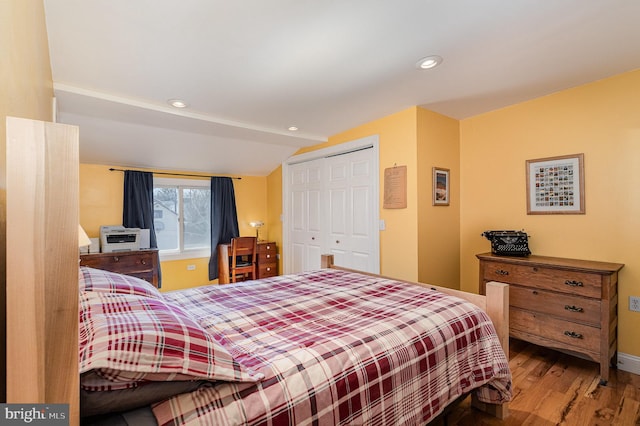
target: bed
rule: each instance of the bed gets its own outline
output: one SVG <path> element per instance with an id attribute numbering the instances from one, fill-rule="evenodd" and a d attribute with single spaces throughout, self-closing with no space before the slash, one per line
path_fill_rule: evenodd
<path id="1" fill-rule="evenodd" d="M 508 340 L 508 286 L 496 282 L 487 286 L 487 296 L 469 295 L 473 303 L 459 297 L 462 293 L 334 267 L 331 257 L 324 257 L 321 270 L 221 286 L 208 286 L 162 293 L 140 279 L 84 267 L 80 269 L 79 344 L 83 424 L 104 424 L 215 425 L 396 425 L 424 425 L 441 414 L 451 403 L 470 393 L 476 406 L 503 418 L 511 393 L 511 376 L 505 351 Z"/>

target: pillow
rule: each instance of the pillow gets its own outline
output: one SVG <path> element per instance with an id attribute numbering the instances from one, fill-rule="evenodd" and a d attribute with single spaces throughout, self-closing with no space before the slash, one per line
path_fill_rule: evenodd
<path id="1" fill-rule="evenodd" d="M 194 391 L 200 387 L 208 385 L 211 382 L 201 381 L 177 381 L 173 382 L 147 382 L 132 388 L 109 391 L 88 391 L 80 388 L 80 416 L 84 417 L 131 410 L 165 400 L 173 396 Z M 93 372 L 87 372 L 84 377 L 96 374 Z"/>
<path id="2" fill-rule="evenodd" d="M 81 291 L 89 291 L 111 293 L 129 294 L 162 299 L 162 295 L 157 288 L 150 283 L 146 281 L 136 277 L 83 266 L 80 268 L 79 285 Z"/>
<path id="3" fill-rule="evenodd" d="M 83 291 L 80 295 L 79 353 L 80 374 L 94 369 L 96 374 L 105 380 L 101 383 L 82 381 L 81 386 L 86 390 L 114 390 L 134 387 L 142 381 L 170 381 L 191 380 L 258 381 L 264 376 L 245 368 L 236 362 L 224 346 L 218 342 L 225 337 L 205 330 L 177 305 L 161 300 L 137 295 Z"/>

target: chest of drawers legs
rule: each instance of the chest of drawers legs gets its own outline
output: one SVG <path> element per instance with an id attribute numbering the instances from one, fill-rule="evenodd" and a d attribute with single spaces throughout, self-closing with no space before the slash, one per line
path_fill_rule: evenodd
<path id="1" fill-rule="evenodd" d="M 608 380 L 610 363 L 617 350 L 617 294 L 618 272 L 624 265 L 615 263 L 590 261 L 540 256 L 516 257 L 497 256 L 488 253 L 476 255 L 480 261 L 480 292 L 484 294 L 485 284 L 490 281 L 498 281 L 510 284 L 510 336 L 595 361 L 600 364 L 600 375 L 603 382 Z"/>

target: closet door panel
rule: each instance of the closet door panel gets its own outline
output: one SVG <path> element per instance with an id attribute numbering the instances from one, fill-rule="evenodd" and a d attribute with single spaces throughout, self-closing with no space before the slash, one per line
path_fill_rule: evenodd
<path id="1" fill-rule="evenodd" d="M 325 203 L 323 197 L 323 170 L 321 161 L 313 161 L 292 166 L 289 171 L 290 187 L 290 206 L 291 236 L 292 240 L 291 247 L 291 272 L 296 273 L 320 267 L 320 259 L 323 252 L 323 211 Z"/>

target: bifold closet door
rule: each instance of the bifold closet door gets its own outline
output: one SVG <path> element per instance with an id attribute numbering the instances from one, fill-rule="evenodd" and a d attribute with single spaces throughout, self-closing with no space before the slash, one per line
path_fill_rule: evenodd
<path id="1" fill-rule="evenodd" d="M 324 180 L 324 159 L 318 159 L 290 166 L 289 171 L 289 187 L 290 193 L 289 200 L 291 245 L 290 250 L 292 273 L 319 268 L 324 248 L 323 228 Z"/>
<path id="2" fill-rule="evenodd" d="M 288 212 L 290 272 L 295 273 L 319 268 L 321 255 L 329 253 L 334 255 L 335 264 L 367 272 L 379 273 L 378 202 L 378 194 L 376 182 L 375 152 L 371 147 L 343 154 L 328 156 L 291 165 L 288 169 Z"/>
<path id="3" fill-rule="evenodd" d="M 325 162 L 327 187 L 326 192 L 326 242 L 325 249 L 334 256 L 334 264 L 367 272 L 378 273 L 377 250 L 375 250 L 377 242 L 374 233 L 379 232 L 377 222 L 373 215 L 378 204 L 378 199 L 372 184 L 373 178 L 372 174 L 378 172 L 372 168 L 374 149 L 364 149 L 358 151 L 326 158 Z"/>

